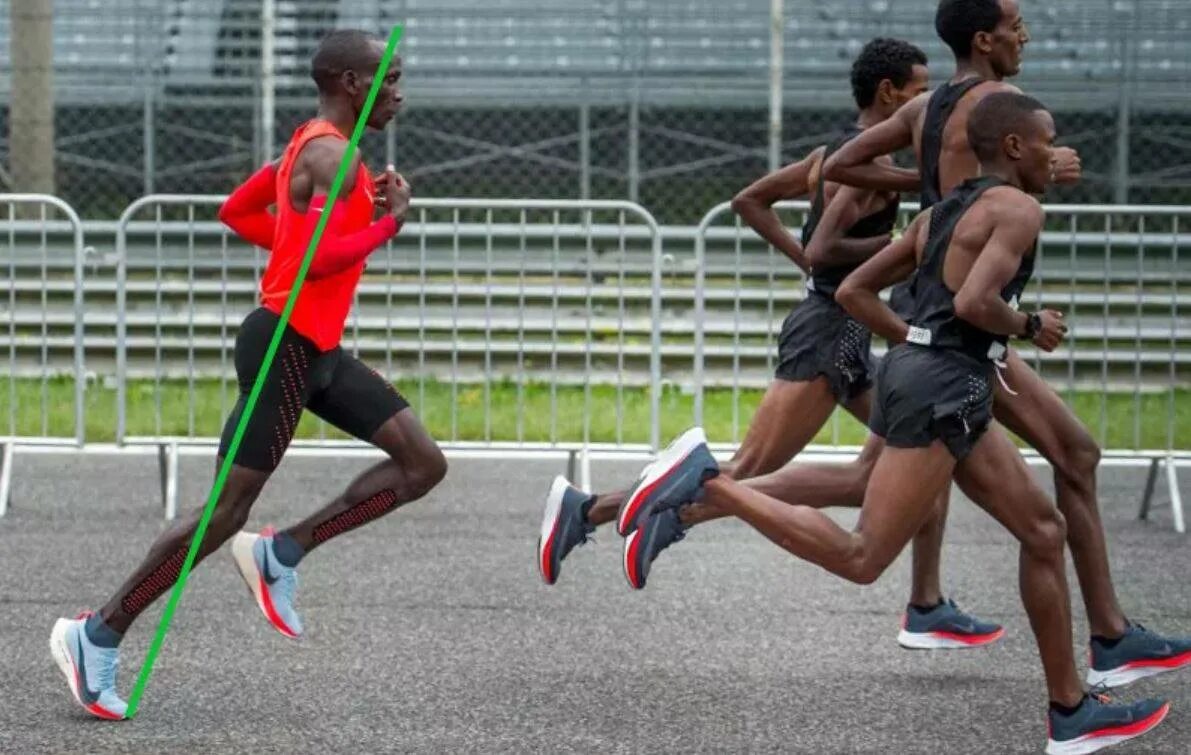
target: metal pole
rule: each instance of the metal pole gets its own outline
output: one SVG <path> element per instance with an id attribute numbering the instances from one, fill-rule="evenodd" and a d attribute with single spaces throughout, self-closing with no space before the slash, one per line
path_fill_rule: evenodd
<path id="1" fill-rule="evenodd" d="M 10 168 L 13 192 L 55 194 L 54 157 L 54 73 L 53 69 L 52 0 L 22 0 L 9 6 L 11 99 L 8 120 Z"/>
<path id="2" fill-rule="evenodd" d="M 591 157 L 590 106 L 585 101 L 579 107 L 579 136 L 580 190 L 579 195 L 582 200 L 589 200 L 591 193 L 591 173 L 590 166 Z"/>
<path id="3" fill-rule="evenodd" d="M 784 15 L 783 0 L 771 0 L 771 39 L 769 121 L 768 135 L 769 141 L 769 155 L 768 168 L 771 172 L 777 170 L 781 164 L 784 51 Z"/>
<path id="4" fill-rule="evenodd" d="M 155 121 L 153 87 L 154 83 L 151 73 L 146 79 L 144 92 L 143 137 L 143 190 L 146 195 L 154 193 L 155 165 Z"/>
<path id="5" fill-rule="evenodd" d="M 262 149 L 264 153 L 263 162 L 271 161 L 274 156 L 275 106 L 275 73 L 274 68 L 275 0 L 263 0 L 261 12 L 261 109 Z"/>
<path id="6" fill-rule="evenodd" d="M 395 134 L 396 124 L 395 120 L 391 120 L 386 126 L 386 165 L 396 165 L 396 138 Z"/>
<path id="7" fill-rule="evenodd" d="M 640 171 L 639 166 L 639 94 L 638 85 L 634 84 L 629 110 L 628 171 L 628 197 L 630 202 L 637 202 L 639 198 Z"/>
<path id="8" fill-rule="evenodd" d="M 1114 188 L 1114 199 L 1117 204 L 1127 204 L 1129 195 L 1130 171 L 1130 159 L 1132 80 L 1136 65 L 1134 53 L 1136 49 L 1136 7 L 1134 7 L 1129 20 L 1129 28 L 1121 38 L 1123 66 L 1120 79 L 1117 126 L 1116 163 L 1116 176 Z"/>

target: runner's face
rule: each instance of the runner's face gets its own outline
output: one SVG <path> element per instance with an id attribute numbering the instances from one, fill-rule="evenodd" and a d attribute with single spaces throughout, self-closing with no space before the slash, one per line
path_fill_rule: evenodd
<path id="1" fill-rule="evenodd" d="M 1051 114 L 1046 111 L 1038 111 L 1032 114 L 1029 127 L 1024 134 L 1020 134 L 1020 156 L 1018 167 L 1023 189 L 1032 194 L 1043 194 L 1050 184 L 1054 166 L 1054 145 L 1056 137 L 1055 125 Z"/>
<path id="2" fill-rule="evenodd" d="M 383 129 L 389 121 L 395 117 L 403 104 L 403 97 L 399 87 L 399 82 L 402 72 L 402 62 L 398 56 L 394 56 L 391 60 L 387 71 L 379 89 L 367 123 L 370 128 L 378 130 Z M 367 57 L 364 71 L 359 71 L 359 89 L 354 95 L 353 103 L 357 112 L 362 112 L 385 49 L 380 40 L 373 40 Z"/>
<path id="3" fill-rule="evenodd" d="M 927 91 L 929 86 L 929 72 L 927 66 L 915 64 L 912 68 L 912 75 L 905 85 L 900 89 L 895 87 L 891 89 L 893 97 L 894 110 L 898 109 L 921 94 Z"/>
<path id="4" fill-rule="evenodd" d="M 1018 0 L 1001 0 L 1001 20 L 988 37 L 990 48 L 990 60 L 996 73 L 1000 76 L 1007 78 L 1017 75 L 1020 71 L 1024 47 L 1030 40 L 1028 29 L 1021 14 Z"/>

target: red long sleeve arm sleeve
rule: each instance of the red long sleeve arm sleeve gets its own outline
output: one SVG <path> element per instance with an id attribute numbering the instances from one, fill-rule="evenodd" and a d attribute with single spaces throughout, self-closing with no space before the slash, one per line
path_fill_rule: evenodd
<path id="1" fill-rule="evenodd" d="M 346 209 L 338 201 L 333 208 L 307 273 L 309 280 L 327 277 L 349 269 L 363 260 L 400 230 L 400 225 L 394 217 L 388 214 L 360 231 L 345 234 L 342 229 L 346 216 Z M 310 239 L 316 229 L 321 214 L 325 209 L 326 195 L 319 195 L 312 199 L 306 215 L 301 238 Z"/>
<path id="2" fill-rule="evenodd" d="M 275 241 L 276 217 L 267 209 L 276 202 L 275 170 L 272 163 L 268 163 L 237 187 L 219 209 L 218 218 L 243 239 L 259 247 L 271 250 Z"/>

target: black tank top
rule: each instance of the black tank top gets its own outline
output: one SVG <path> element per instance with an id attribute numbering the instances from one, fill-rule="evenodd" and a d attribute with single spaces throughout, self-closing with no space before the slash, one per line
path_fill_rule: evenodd
<path id="1" fill-rule="evenodd" d="M 945 129 L 959 102 L 969 91 L 986 80 L 978 76 L 955 83 L 947 83 L 937 89 L 930 98 L 926 111 L 921 139 L 921 162 L 920 166 L 921 186 L 921 209 L 925 210 L 942 200 L 940 176 L 940 163 Z"/>
<path id="2" fill-rule="evenodd" d="M 944 263 L 953 234 L 961 219 L 976 201 L 989 189 L 1007 184 L 994 176 L 967 180 L 932 208 L 927 242 L 916 276 L 913 311 L 915 328 L 908 339 L 912 343 L 962 352 L 979 360 L 1002 359 L 1007 347 L 1008 337 L 987 332 L 957 317 L 954 308 L 954 292 L 947 288 L 943 278 Z M 1015 306 L 1034 269 L 1033 244 L 1030 249 L 1023 257 L 1017 272 L 1000 293 L 1003 300 Z"/>
<path id="3" fill-rule="evenodd" d="M 941 201 L 940 164 L 945 129 L 959 102 L 970 90 L 987 80 L 979 77 L 975 77 L 956 83 L 946 83 L 934 91 L 928 102 L 921 139 L 920 174 L 920 210 L 926 210 Z M 913 308 L 915 273 L 891 290 L 891 306 L 903 316 Z"/>
<path id="4" fill-rule="evenodd" d="M 863 218 L 845 232 L 847 238 L 870 238 L 890 234 L 897 220 L 900 201 L 896 199 L 881 210 Z M 808 289 L 831 297 L 840 284 L 859 265 L 839 265 L 814 268 L 808 280 Z M 822 217 L 826 203 L 824 178 L 820 175 L 807 221 L 802 230 L 802 243 L 804 248 L 808 245 Z M 857 126 L 852 124 L 845 128 L 839 137 L 827 146 L 823 159 L 824 161 L 863 131 Z"/>

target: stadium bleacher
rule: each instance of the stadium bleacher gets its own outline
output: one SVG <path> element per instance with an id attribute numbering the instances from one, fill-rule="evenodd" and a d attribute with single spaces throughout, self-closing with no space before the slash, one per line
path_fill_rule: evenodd
<path id="1" fill-rule="evenodd" d="M 461 0 L 304 0 L 276 1 L 276 68 L 281 89 L 307 87 L 307 57 L 326 28 L 350 25 L 383 28 L 398 22 L 407 25 L 402 48 L 408 65 L 434 100 L 478 94 L 505 99 L 512 92 L 544 102 L 574 97 L 563 84 L 583 81 L 599 92 L 619 91 L 630 80 L 670 101 L 704 102 L 710 93 L 763 98 L 769 57 L 768 3 L 739 0 L 607 0 L 603 2 L 555 1 L 548 16 L 531 0 L 494 0 L 480 9 Z M 147 72 L 161 71 L 164 85 L 209 87 L 248 86 L 258 77 L 261 0 L 167 0 L 158 4 L 139 0 L 55 0 L 54 54 L 58 96 L 70 101 L 109 100 L 117 90 L 136 96 Z M 1187 36 L 1190 25 L 1182 0 L 1062 0 L 1026 10 L 1033 34 L 1022 82 L 1041 94 L 1090 93 L 1088 82 L 1146 81 L 1180 83 L 1191 68 Z M 947 59 L 920 4 L 873 0 L 828 0 L 817 5 L 789 2 L 786 8 L 786 83 L 791 97 L 810 96 L 824 77 L 839 78 L 865 40 L 879 34 L 904 36 L 922 44 L 935 59 Z M 1169 88 L 1135 87 L 1134 96 L 1169 98 Z M 8 17 L 0 13 L 0 56 L 8 51 Z M 525 86 L 543 80 L 555 80 L 556 87 Z"/>

